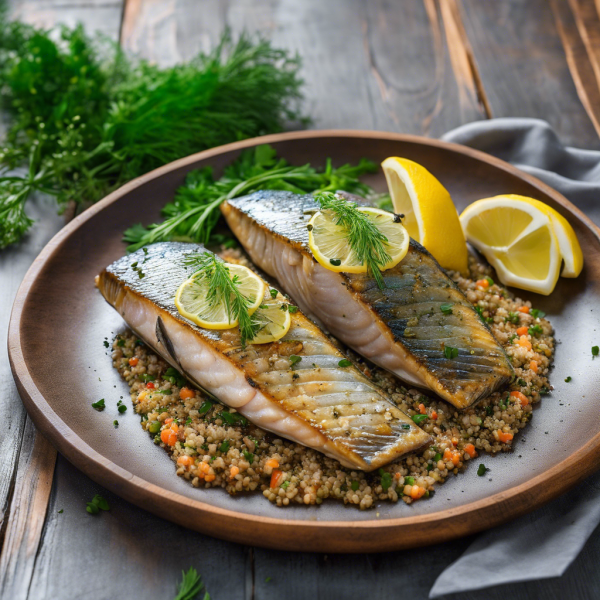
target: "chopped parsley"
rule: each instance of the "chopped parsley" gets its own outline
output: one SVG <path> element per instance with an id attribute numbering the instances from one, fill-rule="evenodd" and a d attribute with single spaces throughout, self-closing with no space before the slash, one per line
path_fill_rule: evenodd
<path id="1" fill-rule="evenodd" d="M 224 440 L 221 444 L 219 448 L 219 451 L 223 453 L 226 453 L 229 449 L 230 445 L 230 441 L 228 440 Z"/>
<path id="2" fill-rule="evenodd" d="M 98 514 L 100 510 L 107 511 L 110 509 L 108 502 L 100 495 L 95 495 L 91 502 L 87 503 L 86 507 L 86 511 L 90 514 Z"/>
<path id="3" fill-rule="evenodd" d="M 255 457 L 253 453 L 252 453 L 247 450 L 243 450 L 243 454 L 247 461 L 251 464 L 253 463 Z"/>
<path id="4" fill-rule="evenodd" d="M 302 358 L 302 357 L 296 355 L 292 355 L 289 357 L 291 364 L 292 367 L 298 363 L 301 362 Z"/>
<path id="5" fill-rule="evenodd" d="M 289 481 L 285 481 L 281 486 L 281 488 L 286 489 L 289 487 L 290 483 Z"/>
<path id="6" fill-rule="evenodd" d="M 445 346 L 444 349 L 444 357 L 448 359 L 454 359 L 459 356 L 458 355 L 459 353 L 458 349 L 450 346 Z"/>
<path id="7" fill-rule="evenodd" d="M 346 359 L 343 359 L 338 362 L 338 366 L 343 368 L 346 367 L 352 366 L 352 362 L 350 360 Z"/>
<path id="8" fill-rule="evenodd" d="M 236 412 L 237 413 L 232 413 L 224 410 L 217 416 L 223 420 L 223 421 L 230 425 L 235 425 L 240 424 L 245 427 L 248 423 L 247 419 L 240 414 Z"/>
<path id="9" fill-rule="evenodd" d="M 145 373 L 144 373 L 140 375 L 140 379 L 141 379 L 143 383 L 146 383 L 155 381 L 156 377 L 152 375 Z"/>
<path id="10" fill-rule="evenodd" d="M 106 348 L 109 348 L 110 345 L 108 341 L 105 340 L 103 343 Z"/>
<path id="11" fill-rule="evenodd" d="M 453 304 L 451 303 L 443 303 L 440 307 L 441 312 L 446 315 L 448 315 L 452 314 L 452 310 Z"/>
<path id="12" fill-rule="evenodd" d="M 401 424 L 401 428 L 405 430 L 408 430 L 412 427 L 409 424 L 403 423 Z"/>
<path id="13" fill-rule="evenodd" d="M 121 404 L 117 406 L 119 407 L 117 408 L 119 413 L 122 414 L 127 411 L 127 407 L 125 404 Z"/>
<path id="14" fill-rule="evenodd" d="M 118 420 L 114 420 L 113 423 L 114 428 L 118 428 L 119 422 L 118 424 Z"/>
<path id="15" fill-rule="evenodd" d="M 205 400 L 198 410 L 200 416 L 201 416 L 209 412 L 213 405 L 209 400 Z"/>
<path id="16" fill-rule="evenodd" d="M 105 408 L 105 401 L 104 399 L 100 399 L 100 400 L 96 402 L 91 404 L 91 405 L 95 410 L 99 411 L 103 411 Z"/>
<path id="17" fill-rule="evenodd" d="M 571 376 L 567 376 L 564 381 L 568 383 L 569 382 L 573 379 L 572 378 Z"/>
<path id="18" fill-rule="evenodd" d="M 170 366 L 162 377 L 178 387 L 182 387 L 186 384 L 186 380 L 184 376 L 180 374 L 177 370 Z"/>
<path id="19" fill-rule="evenodd" d="M 298 311 L 298 307 L 294 305 L 288 305 L 287 308 L 288 312 L 291 314 L 297 313 Z"/>
<path id="20" fill-rule="evenodd" d="M 483 476 L 487 473 L 486 472 L 490 470 L 489 468 L 486 468 L 484 464 L 480 464 L 477 471 L 477 475 L 479 476 Z"/>
<path id="21" fill-rule="evenodd" d="M 330 264 L 334 266 L 340 266 L 341 264 L 341 260 L 339 259 L 330 259 Z"/>
<path id="22" fill-rule="evenodd" d="M 274 299 L 276 298 L 278 294 L 278 290 L 271 288 L 269 291 L 272 298 Z"/>
<path id="23" fill-rule="evenodd" d="M 529 335 L 533 336 L 537 336 L 542 334 L 543 333 L 543 329 L 542 328 L 539 324 L 529 327 L 528 331 Z"/>
<path id="24" fill-rule="evenodd" d="M 600 352 L 600 348 L 597 346 L 593 346 L 591 350 L 593 356 L 598 356 Z"/>
<path id="25" fill-rule="evenodd" d="M 413 485 L 415 484 L 415 480 L 414 477 L 410 476 L 408 476 L 404 478 L 404 483 L 407 485 Z"/>
<path id="26" fill-rule="evenodd" d="M 124 347 L 125 345 L 125 340 L 119 338 L 117 342 L 117 346 L 120 347 Z"/>
<path id="27" fill-rule="evenodd" d="M 537 309 L 530 309 L 529 314 L 535 318 L 542 318 L 546 316 L 546 313 L 541 310 Z"/>
<path id="28" fill-rule="evenodd" d="M 354 480 L 352 481 L 351 482 L 351 487 L 352 491 L 356 491 L 358 490 L 360 485 L 359 481 Z"/>
<path id="29" fill-rule="evenodd" d="M 505 321 L 508 322 L 515 324 L 519 324 L 520 322 L 520 316 L 518 312 L 509 312 L 507 317 L 506 317 Z"/>
<path id="30" fill-rule="evenodd" d="M 381 468 L 379 469 L 379 473 L 381 476 L 381 484 L 383 491 L 387 491 L 391 485 L 392 481 L 392 477 L 390 473 L 385 471 Z"/>
<path id="31" fill-rule="evenodd" d="M 62 514 L 64 511 L 64 509 L 60 509 L 58 512 L 58 514 Z"/>
<path id="32" fill-rule="evenodd" d="M 411 417 L 414 422 L 418 425 L 419 425 L 429 418 L 428 417 L 427 415 L 420 414 L 416 414 L 418 415 L 414 415 Z"/>
<path id="33" fill-rule="evenodd" d="M 484 279 L 486 280 L 490 287 L 494 285 L 494 281 L 491 277 L 487 276 Z"/>

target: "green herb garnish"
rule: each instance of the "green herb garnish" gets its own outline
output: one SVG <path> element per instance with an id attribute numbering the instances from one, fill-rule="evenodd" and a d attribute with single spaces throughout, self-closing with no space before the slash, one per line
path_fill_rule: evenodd
<path id="1" fill-rule="evenodd" d="M 253 453 L 252 453 L 247 450 L 243 450 L 243 454 L 247 461 L 251 464 L 253 463 L 255 457 Z"/>
<path id="2" fill-rule="evenodd" d="M 161 429 L 161 422 L 159 421 L 152 421 L 148 426 L 148 431 L 152 434 L 157 434 Z"/>
<path id="3" fill-rule="evenodd" d="M 571 376 L 567 376 L 564 381 L 568 383 L 569 382 L 573 379 L 572 378 Z"/>
<path id="4" fill-rule="evenodd" d="M 109 504 L 103 497 L 99 495 L 95 495 L 91 502 L 87 503 L 86 507 L 86 511 L 90 514 L 98 514 L 100 510 L 106 511 L 110 510 Z"/>
<path id="5" fill-rule="evenodd" d="M 591 350 L 593 356 L 598 356 L 599 352 L 600 352 L 600 348 L 597 346 L 593 346 Z"/>
<path id="6" fill-rule="evenodd" d="M 535 318 L 542 318 L 546 316 L 546 314 L 544 311 L 537 309 L 530 309 L 529 314 Z"/>
<path id="7" fill-rule="evenodd" d="M 346 359 L 343 359 L 338 362 L 338 366 L 343 368 L 347 367 L 352 366 L 352 362 L 350 360 Z"/>
<path id="8" fill-rule="evenodd" d="M 386 248 L 388 242 L 387 238 L 365 214 L 359 211 L 355 203 L 346 200 L 331 192 L 325 191 L 315 192 L 315 198 L 322 211 L 330 211 L 334 216 L 336 224 L 345 230 L 349 246 L 355 254 L 360 263 L 365 264 L 369 273 L 373 276 L 379 288 L 384 290 L 385 286 L 382 274 L 382 268 L 392 259 Z"/>
<path id="9" fill-rule="evenodd" d="M 125 345 L 125 340 L 120 338 L 119 338 L 117 342 L 117 346 L 120 347 L 124 347 Z"/>
<path id="10" fill-rule="evenodd" d="M 289 305 L 288 304 L 287 309 L 290 314 L 293 314 L 298 312 L 298 307 L 293 305 Z"/>
<path id="11" fill-rule="evenodd" d="M 164 379 L 170 382 L 178 387 L 183 387 L 186 383 L 186 378 L 173 367 L 169 367 L 166 371 L 163 376 Z"/>
<path id="12" fill-rule="evenodd" d="M 140 378 L 143 383 L 154 382 L 156 378 L 156 377 L 150 374 L 144 373 L 140 375 Z"/>
<path id="13" fill-rule="evenodd" d="M 453 303 L 443 303 L 440 307 L 441 312 L 446 315 L 448 315 L 452 314 Z"/>
<path id="14" fill-rule="evenodd" d="M 125 404 L 122 404 L 118 405 L 118 411 L 121 415 L 122 414 L 127 411 L 127 407 Z"/>
<path id="15" fill-rule="evenodd" d="M 213 405 L 213 403 L 208 400 L 205 400 L 202 404 L 198 410 L 200 416 L 201 416 L 209 412 Z"/>
<path id="16" fill-rule="evenodd" d="M 260 328 L 260 323 L 249 314 L 248 309 L 255 299 L 243 295 L 239 289 L 239 277 L 235 275 L 231 277 L 227 265 L 215 255 L 209 252 L 205 252 L 201 254 L 193 254 L 186 257 L 184 264 L 188 267 L 194 268 L 196 278 L 205 281 L 208 286 L 206 297 L 208 304 L 214 306 L 224 304 L 230 322 L 237 320 L 239 328 L 242 347 L 245 347 L 246 343 L 254 337 Z"/>
<path id="17" fill-rule="evenodd" d="M 219 451 L 223 453 L 226 453 L 228 450 L 230 446 L 230 441 L 228 440 L 224 440 L 219 447 Z"/>
<path id="18" fill-rule="evenodd" d="M 487 473 L 486 472 L 490 470 L 489 468 L 486 468 L 484 464 L 480 464 L 477 471 L 477 475 L 479 476 L 483 476 Z"/>
<path id="19" fill-rule="evenodd" d="M 351 487 L 352 491 L 356 491 L 359 489 L 360 485 L 359 481 L 354 480 L 352 481 L 351 482 Z"/>
<path id="20" fill-rule="evenodd" d="M 92 407 L 98 411 L 103 411 L 105 408 L 105 401 L 104 399 L 100 399 L 100 400 L 96 402 L 91 404 Z"/>
<path id="21" fill-rule="evenodd" d="M 103 343 L 106 348 L 109 348 L 110 345 L 108 341 L 105 340 Z"/>
<path id="22" fill-rule="evenodd" d="M 419 425 L 428 419 L 428 415 L 420 414 L 416 414 L 411 417 L 414 422 L 418 425 Z"/>
<path id="23" fill-rule="evenodd" d="M 520 316 L 518 312 L 509 312 L 507 317 L 506 317 L 505 321 L 508 322 L 515 324 L 519 324 L 520 322 Z"/>
<path id="24" fill-rule="evenodd" d="M 454 359 L 458 357 L 459 351 L 458 349 L 450 346 L 445 346 L 444 349 L 444 357 L 447 359 Z"/>
<path id="25" fill-rule="evenodd" d="M 114 420 L 113 423 L 114 428 L 118 428 L 119 422 L 118 424 L 118 420 Z"/>
<path id="26" fill-rule="evenodd" d="M 528 331 L 529 335 L 534 336 L 542 335 L 543 331 L 542 327 L 538 324 L 528 328 Z"/>
<path id="27" fill-rule="evenodd" d="M 383 491 L 387 491 L 391 485 L 392 481 L 392 477 L 390 473 L 385 471 L 381 468 L 380 467 L 379 472 L 379 473 L 381 477 L 381 484 Z"/>
<path id="28" fill-rule="evenodd" d="M 272 298 L 274 299 L 276 298 L 278 294 L 278 290 L 271 288 L 269 291 Z"/>
<path id="29" fill-rule="evenodd" d="M 330 264 L 334 266 L 340 266 L 341 264 L 341 260 L 339 259 L 330 259 Z"/>
<path id="30" fill-rule="evenodd" d="M 290 355 L 289 358 L 292 368 L 293 366 L 302 361 L 302 357 L 295 355 Z"/>
<path id="31" fill-rule="evenodd" d="M 494 285 L 494 281 L 491 277 L 487 276 L 484 279 L 486 280 L 490 287 Z"/>
<path id="32" fill-rule="evenodd" d="M 404 483 L 407 485 L 411 485 L 411 486 L 415 484 L 415 480 L 414 477 L 410 476 L 408 476 L 404 478 Z"/>
<path id="33" fill-rule="evenodd" d="M 190 568 L 187 573 L 182 571 L 182 580 L 177 589 L 177 594 L 174 600 L 196 600 L 199 594 L 205 589 L 201 577 L 194 568 Z M 206 592 L 202 600 L 210 600 L 210 595 Z"/>

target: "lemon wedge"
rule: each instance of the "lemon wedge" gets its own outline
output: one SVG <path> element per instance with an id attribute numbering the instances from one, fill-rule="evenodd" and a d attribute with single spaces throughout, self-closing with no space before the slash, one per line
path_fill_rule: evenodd
<path id="1" fill-rule="evenodd" d="M 465 209 L 461 215 L 460 220 L 468 241 L 481 252 L 495 268 L 502 283 L 546 295 L 552 292 L 559 277 L 561 265 L 561 254 L 558 240 L 553 228 L 553 220 L 546 205 L 538 201 L 520 196 L 503 195 L 476 201 Z"/>
<path id="2" fill-rule="evenodd" d="M 361 261 L 349 244 L 346 229 L 336 223 L 336 216 L 330 209 L 315 213 L 308 224 L 309 234 L 309 246 L 316 260 L 326 269 L 337 272 L 358 273 L 363 273 L 367 271 L 367 265 Z M 409 245 L 409 235 L 403 225 L 395 220 L 395 215 L 389 212 L 375 208 L 367 207 L 359 207 L 359 212 L 365 214 L 369 219 L 387 239 L 386 249 L 391 258 L 381 270 L 390 269 L 400 262 L 407 254 Z"/>
<path id="3" fill-rule="evenodd" d="M 182 283 L 175 296 L 175 304 L 180 314 L 201 327 L 214 330 L 231 329 L 238 325 L 238 319 L 231 319 L 224 299 L 216 303 L 210 303 L 208 299 L 209 281 L 197 273 Z M 231 279 L 235 279 L 239 292 L 249 300 L 248 312 L 251 316 L 260 306 L 265 294 L 266 284 L 253 272 L 245 266 L 234 264 L 226 264 Z"/>
<path id="4" fill-rule="evenodd" d="M 386 178 L 395 213 L 404 215 L 402 222 L 411 237 L 423 245 L 436 259 L 443 268 L 458 271 L 464 274 L 468 274 L 468 250 L 457 212 L 449 193 L 439 181 L 424 167 L 408 159 L 396 157 L 389 157 L 381 164 Z"/>
<path id="5" fill-rule="evenodd" d="M 254 314 L 252 319 L 259 323 L 260 328 L 256 334 L 249 342 L 251 344 L 264 344 L 273 342 L 278 340 L 285 336 L 289 330 L 291 325 L 291 317 L 287 307 L 288 304 L 283 296 L 279 292 L 274 299 L 271 295 L 271 290 L 268 290 L 262 303 Z"/>

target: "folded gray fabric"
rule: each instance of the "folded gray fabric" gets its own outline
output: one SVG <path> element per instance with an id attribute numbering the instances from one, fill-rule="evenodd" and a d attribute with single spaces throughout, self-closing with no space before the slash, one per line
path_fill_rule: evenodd
<path id="1" fill-rule="evenodd" d="M 481 589 L 500 584 L 561 576 L 580 552 L 589 537 L 600 522 L 600 474 L 596 474 L 579 486 L 577 495 L 563 496 L 534 512 L 505 525 L 481 534 L 462 556 L 440 574 L 430 592 L 429 597 L 436 598 L 453 593 Z M 596 224 L 600 224 L 600 152 L 565 147 L 547 122 L 541 120 L 508 118 L 476 122 L 461 127 L 444 135 L 444 140 L 469 146 L 486 152 L 504 160 L 535 176 L 559 191 L 591 218 Z"/>

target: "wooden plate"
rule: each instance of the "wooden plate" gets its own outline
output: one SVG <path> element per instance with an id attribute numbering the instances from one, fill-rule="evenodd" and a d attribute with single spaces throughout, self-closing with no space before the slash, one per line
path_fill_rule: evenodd
<path id="1" fill-rule="evenodd" d="M 451 539 L 497 525 L 537 507 L 570 488 L 596 469 L 600 455 L 599 359 L 593 360 L 590 347 L 600 343 L 600 242 L 596 226 L 562 196 L 534 178 L 501 161 L 469 148 L 413 136 L 357 131 L 310 131 L 269 136 L 213 149 L 172 163 L 124 186 L 79 216 L 52 239 L 31 267 L 18 292 L 10 322 L 9 343 L 10 360 L 21 396 L 34 423 L 73 464 L 99 483 L 141 507 L 180 524 L 227 540 L 279 549 L 328 552 L 368 552 L 407 548 Z M 362 512 L 330 501 L 318 507 L 276 508 L 259 494 L 231 498 L 222 490 L 196 489 L 175 475 L 173 463 L 163 450 L 153 445 L 130 407 L 123 417 L 116 412 L 118 398 L 128 398 L 127 387 L 112 367 L 110 356 L 102 341 L 125 327 L 117 313 L 105 303 L 94 286 L 94 275 L 124 253 L 121 232 L 134 222 L 152 222 L 191 169 L 211 164 L 218 172 L 245 148 L 268 142 L 293 164 L 323 164 L 327 156 L 339 164 L 365 157 L 378 161 L 392 155 L 405 156 L 426 166 L 450 191 L 459 209 L 477 199 L 505 192 L 536 197 L 559 210 L 574 225 L 587 259 L 583 274 L 576 280 L 562 279 L 551 297 L 522 294 L 549 315 L 559 341 L 551 381 L 556 389 L 537 407 L 531 424 L 516 440 L 513 454 L 480 458 L 491 470 L 487 477 L 478 477 L 473 467 L 439 487 L 434 498 L 411 505 L 382 503 L 376 509 Z M 100 414 L 89 405 L 103 397 L 108 408 Z M 380 173 L 369 181 L 379 190 L 386 189 Z M 118 416 L 120 428 L 114 429 L 112 422 Z"/>

